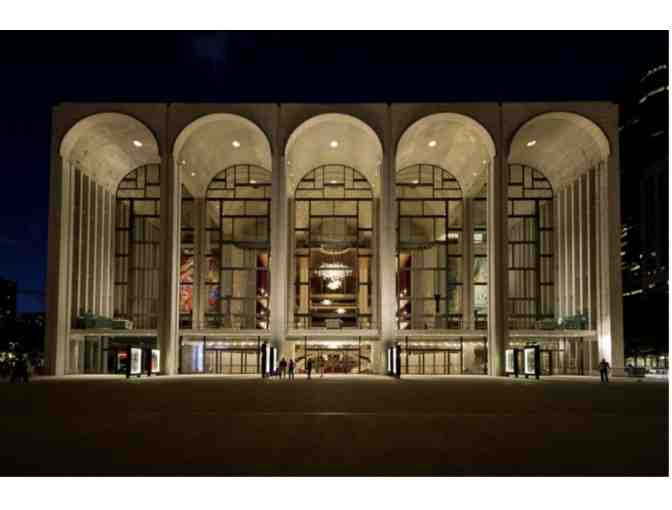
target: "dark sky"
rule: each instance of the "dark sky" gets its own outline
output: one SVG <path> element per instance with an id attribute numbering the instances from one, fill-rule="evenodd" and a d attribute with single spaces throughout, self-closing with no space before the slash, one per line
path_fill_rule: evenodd
<path id="1" fill-rule="evenodd" d="M 655 32 L 437 32 L 368 33 L 354 32 L 302 33 L 199 32 L 9 33 L 0 33 L 0 85 L 3 100 L 0 109 L 0 151 L 5 178 L 0 193 L 0 277 L 16 279 L 20 290 L 44 290 L 46 268 L 50 115 L 51 106 L 62 101 L 182 101 L 187 102 L 282 101 L 327 102 L 410 101 L 610 100 L 621 103 L 646 69 L 669 60 L 667 31 Z M 28 294 L 19 295 L 18 311 L 43 310 L 43 301 Z"/>

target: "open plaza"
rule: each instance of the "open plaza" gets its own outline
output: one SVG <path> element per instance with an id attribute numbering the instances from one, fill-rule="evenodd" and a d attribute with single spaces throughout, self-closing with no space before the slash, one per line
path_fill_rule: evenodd
<path id="1" fill-rule="evenodd" d="M 0 384 L 0 432 L 4 439 L 0 452 L 0 475 L 457 475 L 633 475 L 668 476 L 668 380 L 619 378 L 602 385 L 597 377 L 560 376 L 538 379 L 493 378 L 480 376 L 408 376 L 401 379 L 371 375 L 327 375 L 322 378 L 264 379 L 257 376 L 170 376 L 130 378 L 108 375 L 39 377 L 27 385 Z"/>

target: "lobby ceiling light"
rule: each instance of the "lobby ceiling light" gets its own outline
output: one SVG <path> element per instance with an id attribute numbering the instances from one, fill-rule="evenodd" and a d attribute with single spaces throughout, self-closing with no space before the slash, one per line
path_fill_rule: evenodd
<path id="1" fill-rule="evenodd" d="M 333 148 L 337 148 L 339 145 L 338 141 L 334 140 L 333 139 L 330 143 L 330 147 Z"/>
<path id="2" fill-rule="evenodd" d="M 137 140 L 133 140 L 133 144 L 134 146 L 139 148 L 143 146 L 143 143 L 141 141 Z"/>
<path id="3" fill-rule="evenodd" d="M 343 308 L 339 308 L 336 310 L 338 314 L 345 314 L 346 310 Z"/>
<path id="4" fill-rule="evenodd" d="M 321 304 L 324 305 L 331 305 L 332 303 L 333 302 L 329 299 L 325 299 L 321 301 Z"/>
<path id="5" fill-rule="evenodd" d="M 527 146 L 530 147 L 534 146 L 537 143 L 536 140 L 529 140 L 531 141 L 527 142 Z"/>
<path id="6" fill-rule="evenodd" d="M 430 142 L 429 140 L 428 146 L 432 148 L 437 146 L 437 141 L 435 140 L 431 140 Z"/>
<path id="7" fill-rule="evenodd" d="M 235 148 L 239 148 L 241 145 L 239 141 L 235 140 L 233 140 L 232 145 Z"/>
<path id="8" fill-rule="evenodd" d="M 250 182 L 250 184 L 256 184 L 257 182 L 256 180 L 252 179 L 248 182 Z"/>
<path id="9" fill-rule="evenodd" d="M 196 172 L 191 172 L 191 176 L 194 177 L 196 176 Z"/>

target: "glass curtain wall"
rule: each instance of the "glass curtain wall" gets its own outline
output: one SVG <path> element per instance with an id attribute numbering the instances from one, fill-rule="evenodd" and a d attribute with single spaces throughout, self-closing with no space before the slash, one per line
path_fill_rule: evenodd
<path id="1" fill-rule="evenodd" d="M 398 329 L 456 329 L 462 326 L 462 286 L 463 200 L 461 188 L 456 178 L 446 170 L 433 165 L 419 164 L 400 170 L 397 175 L 397 206 L 398 210 L 397 269 Z"/>
<path id="2" fill-rule="evenodd" d="M 265 169 L 254 165 L 243 164 L 226 168 L 211 180 L 206 193 L 206 212 L 204 265 L 205 277 L 205 320 L 207 328 L 268 329 L 270 313 L 270 233 L 271 173 Z"/>
<path id="3" fill-rule="evenodd" d="M 355 169 L 344 165 L 324 165 L 312 170 L 299 182 L 295 194 L 295 290 L 294 319 L 296 328 L 326 327 L 343 328 L 373 328 L 372 297 L 372 269 L 373 217 L 374 213 L 372 188 L 364 176 Z"/>
<path id="4" fill-rule="evenodd" d="M 471 200 L 472 236 L 472 279 L 474 326 L 475 329 L 487 329 L 488 303 L 488 269 L 487 246 L 487 186 L 482 191 Z"/>
<path id="5" fill-rule="evenodd" d="M 553 212 L 553 191 L 550 183 L 539 171 L 525 165 L 513 164 L 509 166 L 508 205 L 508 295 L 510 328 L 515 329 L 533 329 L 537 321 L 554 317 Z"/>
<path id="6" fill-rule="evenodd" d="M 160 250 L 160 174 L 158 165 L 146 165 L 131 172 L 119 183 L 116 195 L 114 287 L 114 303 L 115 317 L 130 320 L 136 329 L 156 329 L 158 317 L 158 293 Z"/>
<path id="7" fill-rule="evenodd" d="M 179 300 L 180 328 L 185 329 L 193 328 L 194 298 L 195 260 L 195 206 L 194 197 L 183 184 L 182 186 L 181 221 L 180 252 L 180 291 Z"/>

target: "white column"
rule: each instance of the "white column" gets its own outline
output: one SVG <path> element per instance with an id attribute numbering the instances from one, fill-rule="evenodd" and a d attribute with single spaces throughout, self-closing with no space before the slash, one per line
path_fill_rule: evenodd
<path id="1" fill-rule="evenodd" d="M 70 303 L 72 243 L 72 169 L 70 163 L 62 160 L 58 155 L 52 159 L 50 182 L 50 204 L 49 213 L 47 293 L 46 337 L 45 341 L 47 368 L 49 375 L 64 375 L 69 350 L 68 337 L 70 322 Z"/>
<path id="2" fill-rule="evenodd" d="M 72 307 L 73 317 L 76 317 L 83 310 L 82 297 L 82 272 L 81 274 L 82 262 L 81 250 L 82 244 L 82 197 L 83 175 L 81 171 L 73 168 L 72 172 L 73 218 L 71 247 L 72 253 L 72 265 L 71 269 L 72 277 Z"/>
<path id="3" fill-rule="evenodd" d="M 289 219 L 287 185 L 285 162 L 281 148 L 277 145 L 273 158 L 273 163 L 271 195 L 271 249 L 270 272 L 271 283 L 270 296 L 270 330 L 273 344 L 279 348 L 279 355 L 284 356 L 289 355 L 289 344 L 286 339 L 288 312 L 287 305 L 291 295 L 288 283 L 288 259 Z"/>
<path id="4" fill-rule="evenodd" d="M 586 187 L 587 193 L 587 227 L 586 231 L 587 245 L 587 258 L 588 268 L 587 272 L 588 286 L 588 301 L 589 323 L 591 328 L 596 328 L 596 318 L 598 314 L 597 296 L 598 292 L 597 281 L 597 269 L 596 271 L 598 257 L 596 241 L 596 231 L 597 221 L 596 216 L 597 199 L 595 185 L 595 172 L 592 168 L 587 175 Z"/>
<path id="5" fill-rule="evenodd" d="M 100 245 L 99 258 L 100 270 L 98 295 L 99 293 L 99 304 L 100 312 L 103 316 L 112 317 L 108 310 L 107 303 L 108 281 L 107 276 L 109 269 L 109 255 L 108 244 L 111 233 L 109 229 L 108 208 L 108 190 L 101 186 L 99 199 L 100 215 L 99 220 L 100 236 Z"/>
<path id="6" fill-rule="evenodd" d="M 385 355 L 387 347 L 395 341 L 397 304 L 396 289 L 396 209 L 395 205 L 396 193 L 394 156 L 388 107 L 388 115 L 382 165 L 380 172 L 380 194 L 378 200 L 378 233 L 379 239 L 377 256 L 379 261 L 379 287 L 380 291 L 379 310 L 379 324 L 380 342 L 373 346 L 373 373 L 385 373 Z"/>
<path id="7" fill-rule="evenodd" d="M 161 218 L 160 217 L 161 233 L 159 282 L 159 306 L 158 341 L 161 351 L 161 369 L 164 374 L 172 375 L 177 372 L 179 310 L 178 309 L 179 273 L 180 209 L 180 178 L 179 173 L 171 154 L 162 160 L 160 168 Z"/>
<path id="8" fill-rule="evenodd" d="M 579 313 L 583 313 L 588 309 L 587 291 L 588 279 L 587 275 L 586 254 L 586 190 L 585 184 L 588 177 L 584 174 L 579 179 L 577 184 L 578 194 L 578 212 L 577 216 L 578 220 L 578 242 L 577 250 L 578 266 L 577 270 L 579 277 L 579 284 L 580 304 Z"/>
<path id="9" fill-rule="evenodd" d="M 94 261 L 94 266 L 96 270 L 94 282 L 95 296 L 95 302 L 96 314 L 105 315 L 103 307 L 104 287 L 103 282 L 103 278 L 105 267 L 104 244 L 105 237 L 104 220 L 104 188 L 100 185 L 96 184 L 95 206 L 96 216 L 95 226 L 96 234 L 96 249 Z"/>
<path id="10" fill-rule="evenodd" d="M 83 173 L 82 178 L 81 198 L 80 205 L 82 211 L 80 227 L 81 231 L 80 240 L 80 254 L 81 258 L 80 273 L 81 282 L 80 287 L 80 305 L 83 311 L 88 313 L 90 310 L 88 277 L 90 266 L 89 220 L 90 214 L 89 208 L 90 198 L 90 177 Z"/>
<path id="11" fill-rule="evenodd" d="M 108 194 L 108 208 L 109 212 L 108 227 L 110 233 L 110 237 L 108 242 L 109 258 L 109 268 L 106 276 L 108 280 L 108 285 L 107 304 L 110 316 L 113 317 L 115 310 L 115 301 L 114 297 L 115 293 L 115 261 L 116 239 L 116 194 L 114 190 L 110 190 Z"/>
<path id="12" fill-rule="evenodd" d="M 620 243 L 620 179 L 617 167 L 612 167 L 606 162 L 599 164 L 600 200 L 602 214 L 600 216 L 600 275 L 601 315 L 598 320 L 599 357 L 607 359 L 616 373 L 621 373 L 624 365 L 624 350 L 622 316 L 622 293 Z M 616 158 L 612 156 L 609 162 L 615 162 Z"/>
<path id="13" fill-rule="evenodd" d="M 554 261 L 553 263 L 554 267 L 555 307 L 555 317 L 559 317 L 564 315 L 564 291 L 562 265 L 562 249 L 564 238 L 564 227 L 562 221 L 562 191 L 559 189 L 554 191 L 554 243 L 553 247 Z"/>
<path id="14" fill-rule="evenodd" d="M 488 286 L 489 301 L 488 306 L 488 373 L 492 376 L 504 375 L 504 352 L 507 341 L 508 329 L 507 299 L 508 267 L 507 231 L 508 227 L 507 214 L 507 200 L 509 171 L 507 162 L 501 154 L 497 154 L 488 167 L 488 186 L 487 191 L 488 207 L 487 216 L 489 281 Z"/>

